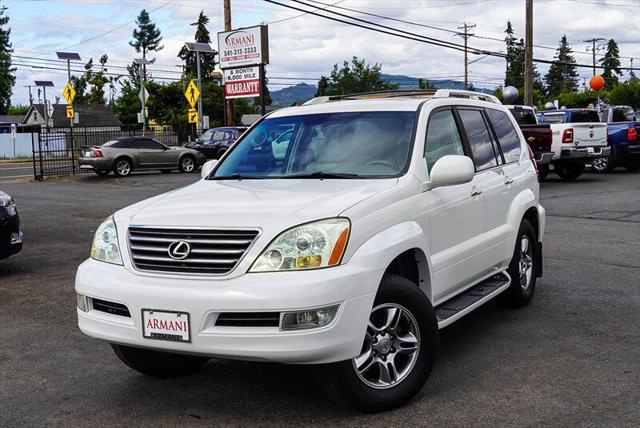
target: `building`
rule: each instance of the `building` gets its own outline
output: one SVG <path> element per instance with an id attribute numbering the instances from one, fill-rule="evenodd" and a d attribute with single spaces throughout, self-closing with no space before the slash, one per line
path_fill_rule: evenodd
<path id="1" fill-rule="evenodd" d="M 79 104 L 74 106 L 74 110 L 79 120 L 73 124 L 75 128 L 81 128 L 99 131 L 120 131 L 122 124 L 120 121 L 108 106 L 100 104 Z M 29 109 L 22 122 L 23 126 L 45 125 L 44 104 L 33 104 Z M 53 112 L 50 118 L 50 127 L 57 128 L 68 128 L 70 124 L 66 114 L 66 104 L 52 104 Z"/>

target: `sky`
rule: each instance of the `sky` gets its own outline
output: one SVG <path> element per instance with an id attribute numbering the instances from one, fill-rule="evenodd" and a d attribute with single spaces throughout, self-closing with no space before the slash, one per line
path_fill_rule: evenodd
<path id="1" fill-rule="evenodd" d="M 190 26 L 202 9 L 210 18 L 209 29 L 216 49 L 216 33 L 223 30 L 223 0 L 0 0 L 6 7 L 14 53 L 13 61 L 17 68 L 12 104 L 28 104 L 28 92 L 24 85 L 32 85 L 34 80 L 52 80 L 55 85 L 54 94 L 59 96 L 66 81 L 66 71 L 46 69 L 41 67 L 60 68 L 61 64 L 54 61 L 56 50 L 78 52 L 84 61 L 109 54 L 108 73 L 126 74 L 125 66 L 138 56 L 129 44 L 137 15 L 144 7 L 162 32 L 164 49 L 153 54 L 157 61 L 151 68 L 156 80 L 180 79 L 180 61 L 176 55 L 185 42 L 193 40 L 194 27 Z M 328 75 L 334 65 L 355 56 L 382 65 L 383 73 L 435 79 L 463 80 L 463 52 L 357 28 L 259 0 L 232 0 L 232 27 L 236 28 L 269 23 L 270 63 L 267 68 L 271 91 L 302 82 L 314 84 L 321 75 Z M 451 42 L 462 43 L 461 36 L 454 34 L 463 23 L 476 24 L 468 45 L 472 47 L 504 52 L 504 31 L 507 21 L 511 20 L 516 37 L 524 37 L 525 0 L 319 0 L 324 3 L 376 14 L 381 17 L 362 16 L 347 10 L 333 10 L 392 27 Z M 584 40 L 599 37 L 618 41 L 623 66 L 628 67 L 633 56 L 634 67 L 640 67 L 640 0 L 534 0 L 534 58 L 552 59 L 559 40 L 565 33 L 574 50 L 577 63 L 591 64 L 592 58 Z M 470 80 L 477 87 L 495 88 L 503 82 L 505 59 L 470 55 Z M 591 68 L 580 68 L 581 83 L 587 82 L 592 73 Z M 277 0 L 282 3 L 308 10 L 314 9 L 289 0 Z M 543 76 L 548 66 L 540 63 L 539 70 Z M 385 18 L 410 21 L 414 24 L 393 21 Z M 82 69 L 79 64 L 72 69 Z M 625 70 L 623 80 L 629 75 Z"/>

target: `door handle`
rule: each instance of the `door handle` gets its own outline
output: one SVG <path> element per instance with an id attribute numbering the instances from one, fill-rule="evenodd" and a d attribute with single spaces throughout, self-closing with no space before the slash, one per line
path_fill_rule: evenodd
<path id="1" fill-rule="evenodd" d="M 482 191 L 478 190 L 476 190 L 472 192 L 470 196 L 473 197 L 474 197 L 478 196 L 482 194 Z"/>
<path id="2" fill-rule="evenodd" d="M 509 185 L 513 183 L 514 181 L 514 179 L 512 178 L 507 178 L 504 182 L 505 185 Z"/>

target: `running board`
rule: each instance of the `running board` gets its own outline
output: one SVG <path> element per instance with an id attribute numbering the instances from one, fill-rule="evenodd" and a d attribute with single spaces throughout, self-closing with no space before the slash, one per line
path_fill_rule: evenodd
<path id="1" fill-rule="evenodd" d="M 498 274 L 494 275 L 472 287 L 461 294 L 447 301 L 436 307 L 435 311 L 439 329 L 443 328 L 464 316 L 507 289 L 511 285 L 511 280 L 506 271 Z"/>

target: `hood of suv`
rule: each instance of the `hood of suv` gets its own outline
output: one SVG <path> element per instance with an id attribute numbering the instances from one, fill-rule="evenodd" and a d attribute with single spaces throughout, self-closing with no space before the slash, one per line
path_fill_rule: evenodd
<path id="1" fill-rule="evenodd" d="M 225 227 L 262 228 L 269 227 L 286 228 L 299 224 L 324 218 L 335 217 L 348 208 L 396 184 L 398 179 L 365 180 L 307 179 L 276 179 L 272 180 L 228 180 L 222 181 L 202 180 L 190 186 L 141 202 L 121 211 L 118 216 L 128 216 L 130 224 L 143 226 L 192 227 Z"/>

